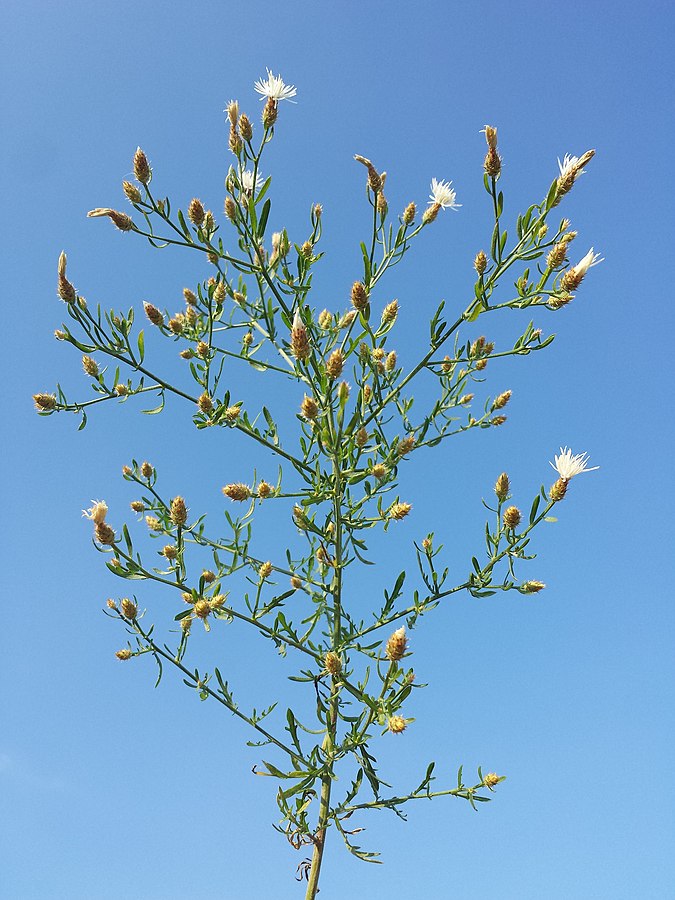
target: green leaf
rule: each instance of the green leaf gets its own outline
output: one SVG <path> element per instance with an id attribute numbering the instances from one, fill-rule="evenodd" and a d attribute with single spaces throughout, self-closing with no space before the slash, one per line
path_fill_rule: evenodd
<path id="1" fill-rule="evenodd" d="M 263 207 L 260 217 L 258 225 L 258 235 L 263 238 L 269 214 L 271 207 L 271 201 L 267 199 Z"/>
<path id="2" fill-rule="evenodd" d="M 144 359 L 145 350 L 144 345 L 144 331 L 142 330 L 138 333 L 137 343 L 139 354 L 141 364 Z"/>

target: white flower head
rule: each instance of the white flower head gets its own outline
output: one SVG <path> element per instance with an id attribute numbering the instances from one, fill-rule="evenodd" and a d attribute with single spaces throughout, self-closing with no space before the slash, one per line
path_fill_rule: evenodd
<path id="1" fill-rule="evenodd" d="M 254 176 L 253 170 L 245 170 L 240 175 L 240 182 L 242 190 L 250 194 L 255 190 L 256 192 L 260 190 L 264 181 L 263 177 L 259 172 Z"/>
<path id="2" fill-rule="evenodd" d="M 429 196 L 430 202 L 443 208 L 457 209 L 461 204 L 456 203 L 456 192 L 451 186 L 453 182 L 439 181 L 434 177 L 431 182 L 431 193 Z"/>
<path id="3" fill-rule="evenodd" d="M 565 180 L 568 176 L 573 175 L 576 177 L 584 173 L 585 169 L 582 168 L 578 169 L 580 158 L 566 153 L 562 161 L 558 157 L 558 163 L 561 180 Z"/>
<path id="4" fill-rule="evenodd" d="M 261 99 L 266 98 L 274 101 L 275 103 L 282 100 L 288 100 L 292 102 L 291 98 L 297 95 L 296 88 L 292 85 L 286 85 L 280 75 L 275 76 L 270 69 L 267 69 L 267 78 L 256 81 L 254 85 L 255 91 L 261 94 Z"/>
<path id="5" fill-rule="evenodd" d="M 104 500 L 92 500 L 92 507 L 87 510 L 82 510 L 83 516 L 93 521 L 96 525 L 104 523 L 108 511 L 108 507 Z"/>
<path id="6" fill-rule="evenodd" d="M 558 473 L 561 479 L 566 482 L 575 476 L 582 473 L 590 471 L 597 470 L 600 466 L 590 467 L 587 465 L 589 461 L 587 453 L 573 454 L 570 448 L 565 447 L 560 449 L 560 455 L 556 454 L 554 458 L 555 462 L 549 463 Z"/>
<path id="7" fill-rule="evenodd" d="M 587 273 L 588 269 L 598 264 L 604 260 L 599 253 L 594 253 L 594 249 L 592 247 L 585 256 L 573 267 L 576 275 L 582 277 Z"/>

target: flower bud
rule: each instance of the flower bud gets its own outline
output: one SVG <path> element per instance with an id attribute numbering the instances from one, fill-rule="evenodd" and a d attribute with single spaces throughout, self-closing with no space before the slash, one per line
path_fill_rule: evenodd
<path id="1" fill-rule="evenodd" d="M 367 168 L 368 174 L 368 187 L 374 192 L 379 192 L 382 188 L 383 185 L 382 178 L 378 173 L 371 162 L 371 161 L 357 154 L 354 157 L 355 160 L 363 164 Z"/>
<path id="2" fill-rule="evenodd" d="M 520 524 L 522 517 L 520 510 L 515 506 L 510 506 L 505 510 L 503 518 L 505 528 L 514 529 Z"/>
<path id="3" fill-rule="evenodd" d="M 237 212 L 237 208 L 235 203 L 233 199 L 228 196 L 225 200 L 224 207 L 224 211 L 226 216 L 232 221 L 236 220 Z"/>
<path id="4" fill-rule="evenodd" d="M 140 468 L 141 473 L 144 478 L 148 479 L 152 476 L 154 472 L 154 468 L 148 461 L 144 461 Z"/>
<path id="5" fill-rule="evenodd" d="M 547 586 L 543 583 L 535 580 L 531 580 L 526 582 L 522 584 L 521 589 L 524 593 L 537 593 L 544 589 Z"/>
<path id="6" fill-rule="evenodd" d="M 499 395 L 495 400 L 493 404 L 493 409 L 501 409 L 505 407 L 508 403 L 512 395 L 512 390 L 507 390 Z"/>
<path id="7" fill-rule="evenodd" d="M 201 597 L 194 605 L 194 613 L 198 618 L 205 620 L 210 614 L 212 610 L 210 602 Z"/>
<path id="8" fill-rule="evenodd" d="M 342 669 L 342 662 L 338 654 L 330 650 L 325 656 L 324 661 L 325 669 L 327 673 L 334 677 L 338 676 Z"/>
<path id="9" fill-rule="evenodd" d="M 406 455 L 415 447 L 416 441 L 414 434 L 409 434 L 398 443 L 396 450 L 399 457 L 402 457 Z"/>
<path id="10" fill-rule="evenodd" d="M 146 523 L 150 531 L 159 532 L 163 530 L 162 524 L 159 519 L 153 516 L 145 516 Z"/>
<path id="11" fill-rule="evenodd" d="M 303 360 L 308 358 L 311 352 L 308 334 L 301 316 L 299 310 L 296 310 L 293 322 L 290 345 L 291 351 L 297 360 Z"/>
<path id="12" fill-rule="evenodd" d="M 382 464 L 375 464 L 372 468 L 371 472 L 374 477 L 380 480 L 386 476 L 387 472 L 386 467 Z"/>
<path id="13" fill-rule="evenodd" d="M 501 781 L 502 777 L 497 775 L 496 773 L 489 773 L 484 776 L 483 781 L 483 785 L 491 789 Z"/>
<path id="14" fill-rule="evenodd" d="M 405 225 L 410 225 L 414 220 L 416 213 L 416 205 L 413 201 L 406 206 L 406 207 L 403 213 L 402 218 Z"/>
<path id="15" fill-rule="evenodd" d="M 331 379 L 336 379 L 341 375 L 344 364 L 344 355 L 340 349 L 336 349 L 331 354 L 326 364 L 326 372 Z"/>
<path id="16" fill-rule="evenodd" d="M 257 487 L 257 494 L 260 499 L 265 499 L 273 495 L 274 489 L 272 485 L 261 479 Z"/>
<path id="17" fill-rule="evenodd" d="M 142 149 L 138 147 L 135 153 L 133 162 L 134 174 L 136 180 L 145 185 L 149 183 L 152 177 L 152 173 L 146 156 Z"/>
<path id="18" fill-rule="evenodd" d="M 158 308 L 148 302 L 144 302 L 144 310 L 147 318 L 153 325 L 160 326 L 164 325 L 164 319 L 163 315 Z"/>
<path id="19" fill-rule="evenodd" d="M 318 405 L 314 398 L 305 395 L 301 404 L 300 411 L 301 415 L 306 419 L 310 420 L 315 419 L 318 414 Z"/>
<path id="20" fill-rule="evenodd" d="M 362 448 L 367 443 L 368 439 L 368 433 L 365 427 L 361 427 L 356 433 L 355 437 L 355 441 L 358 448 Z"/>
<path id="21" fill-rule="evenodd" d="M 391 372 L 395 369 L 397 362 L 397 355 L 395 351 L 390 351 L 386 358 L 385 363 L 385 372 Z"/>
<path id="22" fill-rule="evenodd" d="M 135 500 L 130 502 L 130 508 L 135 512 L 144 512 L 145 508 L 144 502 L 139 500 Z"/>
<path id="23" fill-rule="evenodd" d="M 107 545 L 112 545 L 115 541 L 115 532 L 109 525 L 104 522 L 102 522 L 95 525 L 95 538 L 100 544 Z"/>
<path id="24" fill-rule="evenodd" d="M 128 648 L 124 648 L 116 651 L 115 655 L 119 660 L 124 661 L 130 659 L 132 655 L 132 651 Z"/>
<path id="25" fill-rule="evenodd" d="M 487 257 L 483 250 L 480 250 L 477 254 L 474 260 L 474 267 L 478 275 L 482 276 L 486 270 L 487 266 Z"/>
<path id="26" fill-rule="evenodd" d="M 407 727 L 407 723 L 405 719 L 398 715 L 393 715 L 388 720 L 388 730 L 395 734 L 399 734 L 403 732 Z"/>
<path id="27" fill-rule="evenodd" d="M 354 308 L 358 311 L 364 310 L 368 306 L 369 298 L 365 287 L 363 283 L 358 281 L 353 284 L 351 291 L 351 302 Z"/>
<path id="28" fill-rule="evenodd" d="M 251 141 L 253 134 L 253 129 L 252 124 L 249 119 L 247 115 L 243 113 L 239 121 L 239 126 L 242 139 L 246 141 Z"/>
<path id="29" fill-rule="evenodd" d="M 302 581 L 299 577 L 294 575 L 290 580 L 291 587 L 296 590 L 301 589 L 302 587 Z"/>
<path id="30" fill-rule="evenodd" d="M 122 184 L 124 194 L 130 202 L 135 204 L 141 202 L 142 196 L 140 190 L 131 182 L 125 180 Z"/>
<path id="31" fill-rule="evenodd" d="M 231 483 L 222 488 L 223 494 L 233 501 L 243 502 L 251 497 L 251 490 L 248 485 L 241 483 Z"/>
<path id="32" fill-rule="evenodd" d="M 382 313 L 381 320 L 382 324 L 387 324 L 395 321 L 397 317 L 399 309 L 398 301 L 395 299 L 385 306 Z"/>
<path id="33" fill-rule="evenodd" d="M 203 205 L 198 198 L 192 198 L 188 207 L 188 217 L 195 226 L 199 227 L 203 224 L 205 216 L 205 210 Z"/>
<path id="34" fill-rule="evenodd" d="M 214 406 L 211 398 L 205 391 L 198 399 L 197 404 L 200 411 L 206 415 L 210 414 L 213 410 Z"/>
<path id="35" fill-rule="evenodd" d="M 386 656 L 390 661 L 399 661 L 405 654 L 407 647 L 407 640 L 405 627 L 401 627 L 392 634 L 387 641 L 385 650 Z"/>
<path id="36" fill-rule="evenodd" d="M 401 520 L 407 516 L 412 508 L 412 505 L 404 502 L 398 502 L 393 504 L 389 511 L 389 518 L 396 520 Z"/>
<path id="37" fill-rule="evenodd" d="M 504 472 L 498 477 L 494 487 L 495 494 L 500 502 L 504 502 L 506 500 L 510 490 L 510 483 L 508 475 Z"/>
<path id="38" fill-rule="evenodd" d="M 174 545 L 165 545 L 162 550 L 162 554 L 167 560 L 172 561 L 176 559 L 178 555 L 177 547 Z"/>
<path id="39" fill-rule="evenodd" d="M 260 566 L 259 571 L 259 575 L 262 580 L 267 579 L 272 573 L 273 567 L 270 561 L 266 561 Z"/>
<path id="40" fill-rule="evenodd" d="M 117 604 L 115 600 L 111 598 L 109 598 L 106 602 L 106 606 L 109 608 L 113 610 L 117 610 Z"/>
<path id="41" fill-rule="evenodd" d="M 34 404 L 36 409 L 41 412 L 51 412 L 55 410 L 56 406 L 56 398 L 55 394 L 40 393 L 33 395 Z"/>
<path id="42" fill-rule="evenodd" d="M 178 495 L 171 502 L 170 515 L 171 520 L 175 526 L 184 526 L 187 520 L 187 510 L 184 499 Z"/>

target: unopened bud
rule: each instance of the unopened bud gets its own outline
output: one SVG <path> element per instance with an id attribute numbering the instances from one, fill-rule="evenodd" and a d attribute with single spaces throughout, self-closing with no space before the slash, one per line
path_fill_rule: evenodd
<path id="1" fill-rule="evenodd" d="M 495 494 L 500 502 L 504 502 L 506 500 L 510 490 L 510 483 L 508 475 L 504 472 L 498 477 L 494 487 Z"/>
<path id="2" fill-rule="evenodd" d="M 266 561 L 260 566 L 259 573 L 260 579 L 264 580 L 269 577 L 272 573 L 273 567 L 270 561 Z"/>
<path id="3" fill-rule="evenodd" d="M 387 324 L 395 321 L 397 317 L 399 309 L 398 301 L 395 299 L 385 306 L 382 313 L 381 320 L 382 324 Z"/>
<path id="4" fill-rule="evenodd" d="M 56 407 L 56 396 L 52 394 L 42 393 L 33 395 L 34 404 L 36 409 L 41 412 L 52 412 Z"/>
<path id="5" fill-rule="evenodd" d="M 246 141 L 251 141 L 253 134 L 253 129 L 252 124 L 246 114 L 242 114 L 239 122 L 239 126 L 242 139 Z"/>
<path id="6" fill-rule="evenodd" d="M 526 582 L 522 584 L 521 589 L 524 593 L 537 593 L 544 589 L 547 586 L 543 583 L 535 580 L 531 580 Z"/>
<path id="7" fill-rule="evenodd" d="M 205 215 L 205 210 L 201 201 L 197 198 L 192 198 L 188 207 L 188 217 L 195 226 L 200 227 L 204 221 Z"/>
<path id="8" fill-rule="evenodd" d="M 202 393 L 198 399 L 197 404 L 200 411 L 206 415 L 212 412 L 214 407 L 213 402 L 211 398 L 207 392 Z"/>
<path id="9" fill-rule="evenodd" d="M 331 379 L 336 379 L 341 375 L 344 364 L 344 355 L 340 349 L 336 349 L 331 354 L 326 364 L 326 372 Z"/>
<path id="10" fill-rule="evenodd" d="M 403 213 L 402 218 L 405 225 L 410 225 L 414 220 L 416 213 L 416 205 L 413 201 L 406 206 L 406 207 Z"/>
<path id="11" fill-rule="evenodd" d="M 271 496 L 274 490 L 272 485 L 261 479 L 257 487 L 257 494 L 260 499 L 265 499 Z"/>
<path id="12" fill-rule="evenodd" d="M 248 485 L 241 483 L 231 483 L 222 488 L 223 494 L 233 501 L 243 502 L 251 497 L 251 490 Z"/>
<path id="13" fill-rule="evenodd" d="M 226 216 L 232 221 L 236 220 L 237 212 L 237 208 L 235 203 L 233 199 L 228 196 L 225 200 L 224 207 L 224 211 Z"/>
<path id="14" fill-rule="evenodd" d="M 178 496 L 171 500 L 170 515 L 171 520 L 175 526 L 184 526 L 187 520 L 187 510 L 185 502 L 182 497 Z"/>
<path id="15" fill-rule="evenodd" d="M 125 180 L 122 184 L 124 194 L 129 201 L 135 204 L 141 202 L 142 196 L 140 190 L 131 182 Z"/>
<path id="16" fill-rule="evenodd" d="M 315 419 L 318 414 L 318 405 L 314 398 L 305 395 L 301 404 L 300 411 L 302 416 L 306 419 L 310 420 Z"/>
<path id="17" fill-rule="evenodd" d="M 521 511 L 515 506 L 510 506 L 505 510 L 503 518 L 504 524 L 508 529 L 515 529 L 520 524 L 522 517 Z"/>
<path id="18" fill-rule="evenodd" d="M 479 276 L 482 276 L 486 270 L 487 266 L 487 257 L 484 251 L 482 250 L 477 253 L 477 254 L 474 260 L 474 267 Z"/>
<path id="19" fill-rule="evenodd" d="M 499 395 L 495 400 L 493 404 L 493 409 L 501 409 L 505 407 L 508 403 L 512 395 L 512 390 L 507 390 Z"/>
<path id="20" fill-rule="evenodd" d="M 327 673 L 334 677 L 340 674 L 342 667 L 342 663 L 338 654 L 330 650 L 325 656 L 324 661 L 325 669 Z"/>
<path id="21" fill-rule="evenodd" d="M 134 174 L 136 180 L 145 185 L 149 183 L 152 177 L 152 173 L 146 156 L 143 150 L 139 146 L 135 153 L 133 162 Z"/>
<path id="22" fill-rule="evenodd" d="M 367 307 L 369 300 L 368 294 L 364 285 L 362 282 L 354 282 L 351 291 L 351 301 L 354 308 L 359 311 L 363 310 Z"/>
<path id="23" fill-rule="evenodd" d="M 160 326 L 164 325 L 164 319 L 163 315 L 158 308 L 148 302 L 144 302 L 144 310 L 147 318 L 153 325 Z"/>
<path id="24" fill-rule="evenodd" d="M 412 508 L 412 505 L 404 502 L 400 502 L 393 504 L 389 511 L 389 518 L 396 520 L 401 520 L 407 516 Z"/>
<path id="25" fill-rule="evenodd" d="M 407 727 L 407 723 L 405 719 L 398 715 L 393 715 L 388 720 L 388 730 L 395 734 L 399 734 L 403 732 Z"/>
<path id="26" fill-rule="evenodd" d="M 276 102 L 269 96 L 263 110 L 262 117 L 262 122 L 265 129 L 272 128 L 276 121 L 278 113 Z"/>
<path id="27" fill-rule="evenodd" d="M 401 627 L 392 634 L 387 641 L 385 650 L 386 656 L 390 661 L 399 661 L 405 654 L 407 647 L 407 640 L 405 627 Z"/>
<path id="28" fill-rule="evenodd" d="M 124 648 L 116 651 L 115 655 L 119 660 L 124 661 L 130 659 L 132 655 L 132 651 L 128 648 Z"/>
<path id="29" fill-rule="evenodd" d="M 154 474 L 154 469 L 152 465 L 148 462 L 144 461 L 140 468 L 141 473 L 144 478 L 148 479 Z"/>

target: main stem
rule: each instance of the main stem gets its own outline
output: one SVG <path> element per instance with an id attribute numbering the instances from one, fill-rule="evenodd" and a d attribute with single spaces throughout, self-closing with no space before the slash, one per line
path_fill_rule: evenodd
<path id="1" fill-rule="evenodd" d="M 306 900 L 315 900 L 317 893 L 327 831 L 333 775 L 333 753 L 337 728 L 339 697 L 339 684 L 336 678 L 332 677 L 331 695 L 329 700 L 327 730 L 322 745 L 322 749 L 326 763 L 326 770 L 321 780 L 320 804 L 317 826 L 314 836 L 314 845 L 306 895 Z M 340 463 L 341 428 L 336 432 L 334 422 L 332 428 L 334 444 L 333 466 L 334 482 L 333 500 L 335 539 L 334 573 L 331 585 L 334 615 L 333 620 L 332 648 L 337 653 L 341 638 L 341 604 L 343 541 L 342 506 L 342 487 Z"/>

